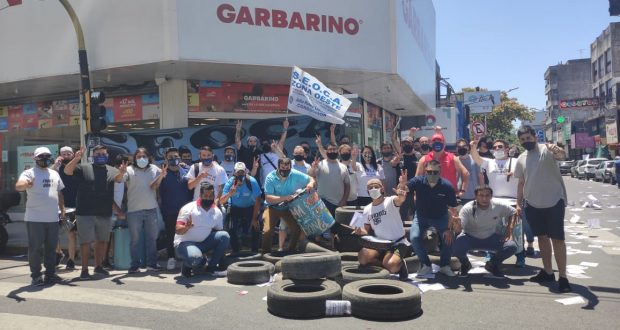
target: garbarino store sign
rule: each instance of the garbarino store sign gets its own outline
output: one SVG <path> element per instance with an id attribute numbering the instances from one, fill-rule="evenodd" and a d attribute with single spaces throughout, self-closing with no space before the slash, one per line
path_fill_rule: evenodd
<path id="1" fill-rule="evenodd" d="M 583 107 L 598 107 L 599 103 L 599 99 L 597 98 L 578 98 L 580 99 L 562 100 L 560 102 L 560 108 L 563 109 L 567 109 Z"/>

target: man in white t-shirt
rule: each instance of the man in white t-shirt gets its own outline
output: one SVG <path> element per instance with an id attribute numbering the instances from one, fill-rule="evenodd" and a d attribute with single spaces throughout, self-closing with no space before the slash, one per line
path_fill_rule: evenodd
<path id="1" fill-rule="evenodd" d="M 208 264 L 206 271 L 218 276 L 223 275 L 222 268 L 222 261 L 225 251 L 229 245 L 230 237 L 228 233 L 223 230 L 223 215 L 219 208 L 214 203 L 215 198 L 214 187 L 209 182 L 200 184 L 199 189 L 195 189 L 200 193 L 200 198 L 187 204 L 181 208 L 177 219 L 176 230 L 176 234 L 174 238 L 174 243 L 176 254 L 183 262 L 182 273 L 183 277 L 192 277 L 192 272 L 196 273 L 205 263 L 204 253 L 213 249 L 213 252 Z"/>
<path id="2" fill-rule="evenodd" d="M 200 162 L 191 166 L 185 177 L 188 179 L 188 189 L 194 189 L 194 201 L 200 198 L 200 194 L 199 189 L 194 188 L 200 187 L 200 183 L 207 182 L 214 186 L 215 190 L 215 199 L 217 204 L 218 197 L 221 196 L 224 184 L 227 182 L 228 178 L 224 169 L 213 160 L 213 152 L 211 148 L 207 146 L 205 146 L 200 149 Z"/>
<path id="3" fill-rule="evenodd" d="M 459 216 L 462 228 L 462 232 L 456 239 L 453 245 L 453 255 L 460 259 L 461 265 L 461 276 L 467 275 L 472 266 L 467 256 L 468 250 L 478 249 L 496 252 L 492 259 L 486 263 L 485 269 L 497 277 L 504 277 L 500 269 L 502 262 L 514 254 L 517 249 L 517 245 L 510 237 L 516 214 L 516 210 L 511 206 L 500 200 L 493 200 L 493 189 L 488 186 L 479 186 L 474 190 L 475 200 L 471 201 L 464 205 L 460 212 Z M 502 225 L 505 219 L 507 224 L 506 236 L 502 236 L 497 233 L 497 228 Z"/>
<path id="4" fill-rule="evenodd" d="M 377 179 L 368 180 L 367 187 L 368 192 L 372 199 L 372 203 L 366 206 L 363 212 L 364 228 L 355 228 L 355 234 L 364 236 L 370 234 L 377 239 L 393 241 L 393 246 L 388 250 L 378 250 L 367 248 L 362 248 L 357 255 L 361 266 L 369 265 L 383 267 L 391 273 L 398 273 L 401 280 L 408 280 L 408 274 L 407 268 L 403 260 L 411 253 L 410 244 L 407 240 L 405 230 L 400 215 L 400 207 L 404 202 L 408 192 L 406 170 L 399 178 L 399 184 L 395 190 L 396 196 L 385 197 L 385 191 L 381 180 Z"/>
<path id="5" fill-rule="evenodd" d="M 64 187 L 62 180 L 57 172 L 48 168 L 53 162 L 50 150 L 44 146 L 35 149 L 34 154 L 35 166 L 22 172 L 15 186 L 17 191 L 26 191 L 27 195 L 26 208 L 24 218 L 26 224 L 28 239 L 28 259 L 31 273 L 32 285 L 39 286 L 49 283 L 58 282 L 62 280 L 56 273 L 56 247 L 58 243 L 58 217 L 59 211 L 64 219 L 64 199 L 61 191 Z M 43 246 L 45 273 L 45 280 L 41 273 L 41 250 Z"/>

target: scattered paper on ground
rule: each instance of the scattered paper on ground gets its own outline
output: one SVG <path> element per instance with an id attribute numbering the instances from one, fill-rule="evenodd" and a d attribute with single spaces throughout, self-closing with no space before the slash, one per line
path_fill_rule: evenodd
<path id="1" fill-rule="evenodd" d="M 601 245 L 588 245 L 589 248 L 603 248 L 603 246 Z"/>
<path id="2" fill-rule="evenodd" d="M 418 283 L 417 285 L 421 292 L 434 291 L 441 290 L 445 289 L 445 286 L 444 286 L 440 283 L 426 284 L 428 283 Z"/>
<path id="3" fill-rule="evenodd" d="M 598 263 L 590 262 L 581 262 L 580 264 L 581 266 L 592 267 L 597 267 L 598 265 Z"/>
<path id="4" fill-rule="evenodd" d="M 583 279 L 591 279 L 591 277 L 584 274 L 572 273 L 567 273 L 567 275 L 574 278 Z"/>
<path id="5" fill-rule="evenodd" d="M 582 304 L 586 302 L 585 301 L 581 296 L 576 296 L 572 297 L 559 299 L 554 300 L 564 305 Z"/>
<path id="6" fill-rule="evenodd" d="M 481 267 L 477 267 L 472 269 L 467 273 L 472 274 L 485 274 L 489 272 L 485 269 L 486 268 Z"/>

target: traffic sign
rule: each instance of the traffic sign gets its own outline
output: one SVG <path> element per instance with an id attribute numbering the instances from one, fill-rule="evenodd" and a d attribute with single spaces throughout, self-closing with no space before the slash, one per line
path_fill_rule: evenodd
<path id="1" fill-rule="evenodd" d="M 473 121 L 472 124 L 472 130 L 474 135 L 477 136 L 482 136 L 486 135 L 486 128 L 484 123 L 480 121 Z"/>
<path id="2" fill-rule="evenodd" d="M 536 133 L 537 138 L 538 142 L 543 142 L 545 141 L 545 137 L 544 132 L 543 130 L 537 130 Z"/>

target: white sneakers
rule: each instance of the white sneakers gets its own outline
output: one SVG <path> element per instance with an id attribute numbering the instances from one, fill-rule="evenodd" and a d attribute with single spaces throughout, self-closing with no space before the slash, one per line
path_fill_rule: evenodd
<path id="1" fill-rule="evenodd" d="M 439 270 L 439 272 L 447 276 L 452 277 L 456 276 L 456 274 L 454 273 L 449 265 L 448 265 L 441 267 Z"/>
<path id="2" fill-rule="evenodd" d="M 417 273 L 416 277 L 421 278 L 422 278 L 428 275 L 433 274 L 432 267 L 426 265 L 422 265 L 422 266 L 418 272 Z"/>
<path id="3" fill-rule="evenodd" d="M 173 258 L 169 258 L 167 262 L 167 270 L 174 270 L 176 267 L 176 260 Z"/>

